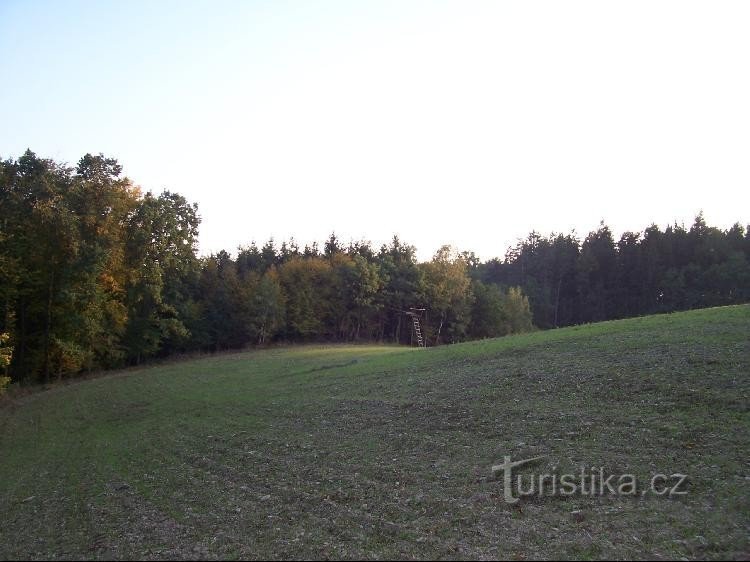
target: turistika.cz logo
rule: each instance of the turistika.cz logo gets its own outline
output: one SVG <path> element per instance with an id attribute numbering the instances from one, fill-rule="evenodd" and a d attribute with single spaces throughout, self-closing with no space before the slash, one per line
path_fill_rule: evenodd
<path id="1" fill-rule="evenodd" d="M 603 467 L 587 469 L 583 468 L 579 473 L 559 473 L 555 470 L 547 473 L 531 474 L 516 474 L 513 479 L 513 469 L 539 462 L 546 457 L 536 457 L 512 462 L 511 456 L 505 456 L 502 463 L 492 466 L 492 474 L 499 478 L 502 472 L 503 492 L 504 501 L 511 504 L 517 503 L 521 497 L 540 496 L 602 496 L 606 495 L 623 496 L 645 496 L 649 494 L 669 497 L 687 495 L 687 475 L 679 473 L 652 475 L 647 486 L 643 486 L 634 474 L 608 474 Z"/>

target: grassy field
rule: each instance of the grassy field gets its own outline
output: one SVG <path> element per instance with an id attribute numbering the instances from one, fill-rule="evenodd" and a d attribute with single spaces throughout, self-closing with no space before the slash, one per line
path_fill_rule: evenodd
<path id="1" fill-rule="evenodd" d="M 0 555 L 4 558 L 517 558 L 748 558 L 750 525 L 750 306 L 741 306 L 624 320 L 424 350 L 381 346 L 306 346 L 223 355 L 118 373 L 2 402 L 0 406 Z M 647 480 L 655 473 L 686 473 L 687 495 L 532 497 L 512 506 L 503 500 L 502 485 L 490 471 L 506 454 L 518 459 L 544 455 L 533 470 L 579 471 L 579 467 L 605 467 L 609 473 L 630 473 Z"/>

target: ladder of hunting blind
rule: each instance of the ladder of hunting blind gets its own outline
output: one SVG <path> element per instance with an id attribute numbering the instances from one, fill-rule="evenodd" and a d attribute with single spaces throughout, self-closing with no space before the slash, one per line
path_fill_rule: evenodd
<path id="1" fill-rule="evenodd" d="M 417 315 L 412 315 L 412 319 L 417 342 L 419 347 L 425 347 L 424 340 L 422 333 L 419 319 Z"/>

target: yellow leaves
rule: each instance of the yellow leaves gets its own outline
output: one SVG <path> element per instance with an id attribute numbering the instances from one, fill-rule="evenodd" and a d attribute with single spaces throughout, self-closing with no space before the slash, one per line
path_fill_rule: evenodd
<path id="1" fill-rule="evenodd" d="M 12 355 L 13 347 L 6 347 L 6 343 L 9 341 L 10 337 L 8 333 L 2 333 L 0 336 L 0 369 L 4 369 L 3 370 L 9 366 L 12 359 Z"/>
<path id="2" fill-rule="evenodd" d="M 467 298 L 471 281 L 468 274 L 466 262 L 449 246 L 443 246 L 435 255 L 432 261 L 420 265 L 426 276 L 428 297 L 432 308 L 439 310 L 447 310 L 453 303 Z"/>
<path id="3" fill-rule="evenodd" d="M 99 276 L 99 283 L 106 291 L 111 292 L 121 292 L 122 288 L 120 284 L 110 272 L 104 270 Z"/>
<path id="4" fill-rule="evenodd" d="M 3 332 L 0 336 L 0 371 L 5 371 L 10 364 L 12 357 L 12 348 L 5 346 L 9 339 L 9 335 Z M 0 396 L 3 395 L 7 387 L 11 383 L 11 378 L 0 374 Z"/>

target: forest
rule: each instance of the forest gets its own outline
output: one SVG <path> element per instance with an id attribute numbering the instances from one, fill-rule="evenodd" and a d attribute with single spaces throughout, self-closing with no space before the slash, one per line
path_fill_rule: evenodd
<path id="1" fill-rule="evenodd" d="M 533 232 L 503 255 L 482 263 L 473 253 L 444 246 L 427 262 L 418 261 L 415 248 L 394 236 L 391 242 L 376 249 L 368 240 L 343 243 L 333 234 L 322 244 L 299 246 L 293 238 L 278 244 L 273 240 L 201 257 L 198 253 L 199 207 L 175 192 L 144 193 L 125 176 L 117 160 L 87 153 L 74 168 L 27 151 L 22 157 L 0 161 L 0 389 L 10 381 L 29 383 L 46 382 L 94 370 L 115 368 L 182 353 L 219 351 L 280 342 L 343 341 L 375 341 L 414 344 L 414 335 L 408 311 L 417 310 L 427 346 L 597 321 L 750 301 L 750 229 L 738 224 L 726 230 L 708 226 L 700 213 L 689 228 L 675 224 L 663 230 L 653 224 L 641 232 L 626 232 L 618 240 L 604 223 L 581 240 L 575 233 L 542 235 Z"/>

